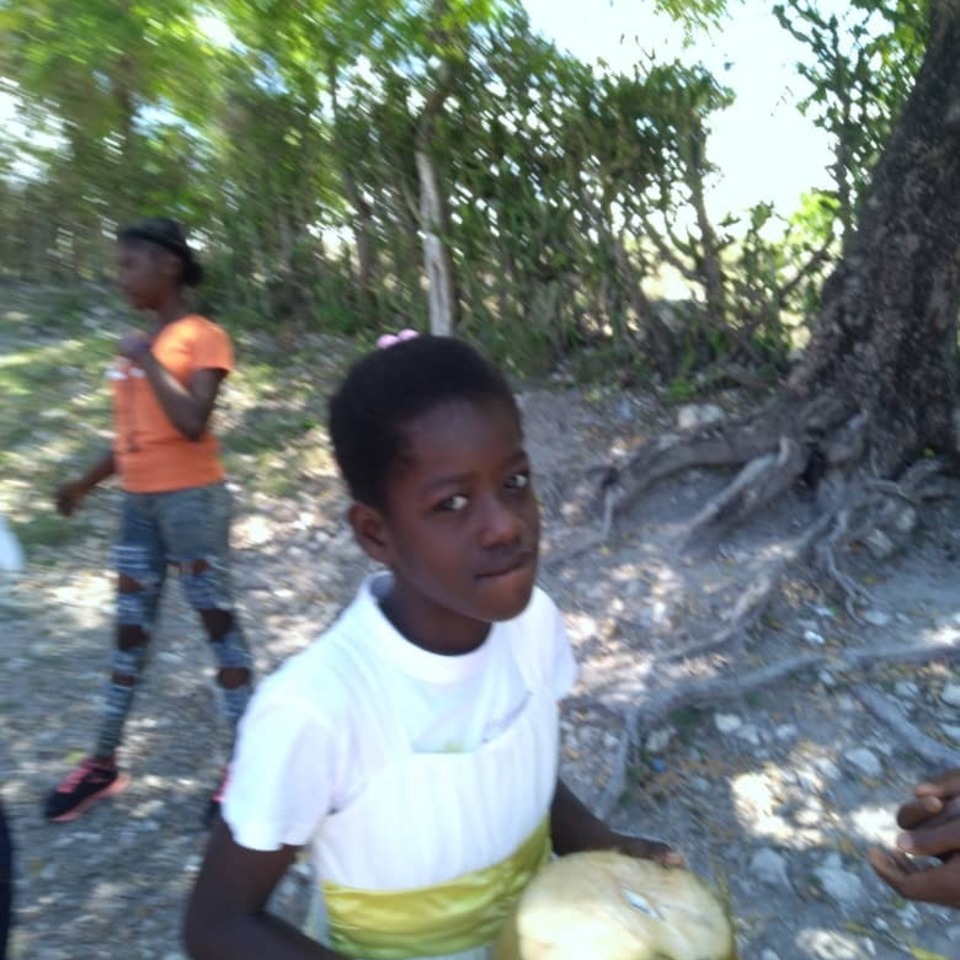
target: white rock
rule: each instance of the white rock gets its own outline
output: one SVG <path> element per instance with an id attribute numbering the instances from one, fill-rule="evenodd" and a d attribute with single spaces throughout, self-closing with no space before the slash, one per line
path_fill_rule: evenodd
<path id="1" fill-rule="evenodd" d="M 944 688 L 941 694 L 942 701 L 949 706 L 960 708 L 960 684 L 952 683 L 948 683 Z"/>
<path id="2" fill-rule="evenodd" d="M 858 748 L 844 753 L 844 759 L 866 776 L 875 779 L 880 777 L 883 772 L 882 764 L 872 751 L 866 748 Z"/>
<path id="3" fill-rule="evenodd" d="M 741 718 L 734 714 L 721 714 L 719 713 L 714 715 L 714 723 L 718 731 L 722 734 L 730 734 L 735 732 L 743 726 L 743 722 Z"/>
<path id="4" fill-rule="evenodd" d="M 679 408 L 677 416 L 678 427 L 683 430 L 696 428 L 719 422 L 725 419 L 726 415 L 723 409 L 715 404 L 686 404 Z"/>
<path id="5" fill-rule="evenodd" d="M 826 641 L 822 634 L 814 630 L 809 629 L 804 631 L 803 638 L 807 643 L 816 646 L 823 646 Z"/>
<path id="6" fill-rule="evenodd" d="M 897 531 L 904 534 L 910 533 L 916 528 L 918 521 L 918 515 L 916 509 L 909 505 L 904 505 L 903 509 L 899 511 L 894 520 L 894 526 Z"/>
<path id="7" fill-rule="evenodd" d="M 771 849 L 762 849 L 755 854 L 751 861 L 750 868 L 751 873 L 762 883 L 768 886 L 790 888 L 791 884 L 787 872 L 787 863 L 785 858 Z"/>
<path id="8" fill-rule="evenodd" d="M 804 799 L 804 807 L 794 814 L 796 821 L 804 827 L 815 828 L 821 825 L 824 821 L 826 815 L 823 803 L 815 796 L 809 796 Z"/>
<path id="9" fill-rule="evenodd" d="M 891 615 L 883 611 L 871 609 L 864 612 L 863 617 L 866 622 L 874 626 L 881 627 L 887 626 L 891 623 L 892 619 Z"/>
<path id="10" fill-rule="evenodd" d="M 906 927 L 910 929 L 915 929 L 921 921 L 920 912 L 914 904 L 910 903 L 906 903 L 899 911 L 900 922 Z"/>
<path id="11" fill-rule="evenodd" d="M 756 747 L 760 745 L 761 739 L 759 731 L 756 725 L 752 724 L 744 724 L 736 729 L 734 732 L 737 737 L 745 741 L 752 746 Z"/>
<path id="12" fill-rule="evenodd" d="M 897 682 L 893 688 L 898 698 L 903 701 L 913 702 L 919 695 L 919 688 L 917 684 L 912 681 L 904 680 Z"/>
<path id="13" fill-rule="evenodd" d="M 782 742 L 790 741 L 796 739 L 798 732 L 797 727 L 793 724 L 788 723 L 778 726 L 775 731 L 775 735 L 776 739 Z"/>
<path id="14" fill-rule="evenodd" d="M 864 899 L 864 889 L 863 884 L 859 877 L 842 868 L 831 865 L 826 865 L 815 870 L 815 874 L 825 892 L 834 900 L 843 905 L 851 905 L 860 902 Z"/>
<path id="15" fill-rule="evenodd" d="M 948 724 L 941 724 L 941 729 L 944 733 L 948 737 L 956 742 L 960 743 L 960 726 Z"/>
<path id="16" fill-rule="evenodd" d="M 896 550 L 896 545 L 886 533 L 879 529 L 875 529 L 864 538 L 864 543 L 874 559 L 881 560 L 886 559 L 893 555 Z"/>
<path id="17" fill-rule="evenodd" d="M 880 740 L 873 742 L 872 747 L 884 757 L 888 759 L 892 758 L 893 755 L 896 748 L 894 744 L 891 740 Z"/>
<path id="18" fill-rule="evenodd" d="M 667 727 L 653 731 L 647 738 L 645 745 L 647 752 L 654 755 L 664 753 L 671 742 L 674 732 L 671 728 Z"/>
<path id="19" fill-rule="evenodd" d="M 689 781 L 691 788 L 696 792 L 703 795 L 712 794 L 714 788 L 710 781 L 705 778 L 698 776 L 694 776 Z"/>
<path id="20" fill-rule="evenodd" d="M 829 670 L 824 670 L 819 673 L 819 680 L 824 687 L 831 688 L 836 686 L 837 682 L 835 677 Z"/>
<path id="21" fill-rule="evenodd" d="M 646 627 L 662 626 L 668 623 L 670 616 L 670 608 L 668 604 L 663 601 L 659 600 L 646 606 L 640 613 L 639 618 L 641 623 Z M 606 589 L 604 586 L 604 593 Z"/>

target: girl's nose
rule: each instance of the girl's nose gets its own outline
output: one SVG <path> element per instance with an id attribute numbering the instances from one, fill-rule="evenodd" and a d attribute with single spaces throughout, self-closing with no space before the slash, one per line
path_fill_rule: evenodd
<path id="1" fill-rule="evenodd" d="M 517 511 L 509 504 L 505 503 L 500 496 L 490 496 L 483 502 L 480 518 L 480 542 L 483 547 L 494 547 L 513 543 L 519 538 L 522 527 L 522 521 Z"/>

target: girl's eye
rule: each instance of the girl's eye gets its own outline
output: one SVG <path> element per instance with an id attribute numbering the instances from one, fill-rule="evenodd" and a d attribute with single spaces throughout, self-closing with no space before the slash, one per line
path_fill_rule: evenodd
<path id="1" fill-rule="evenodd" d="M 511 475 L 508 479 L 506 483 L 507 488 L 513 490 L 518 491 L 527 489 L 530 485 L 531 481 L 531 476 L 529 471 L 522 471 Z"/>
<path id="2" fill-rule="evenodd" d="M 459 512 L 465 509 L 469 503 L 469 499 L 464 495 L 458 494 L 447 498 L 438 504 L 436 508 L 439 512 Z"/>

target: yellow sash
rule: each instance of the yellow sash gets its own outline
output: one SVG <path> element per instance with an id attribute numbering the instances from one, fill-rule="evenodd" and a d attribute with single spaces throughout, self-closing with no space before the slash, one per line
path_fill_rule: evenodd
<path id="1" fill-rule="evenodd" d="M 551 855 L 549 818 L 545 818 L 527 839 L 507 858 L 489 867 L 434 886 L 398 891 L 370 891 L 324 882 L 323 889 L 328 915 L 330 947 L 347 955 L 377 960 L 400 960 L 449 954 L 492 943 L 499 933 L 515 900 Z"/>

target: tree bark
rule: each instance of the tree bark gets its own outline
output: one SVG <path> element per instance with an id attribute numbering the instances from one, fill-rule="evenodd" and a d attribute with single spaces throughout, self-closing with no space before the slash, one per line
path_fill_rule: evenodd
<path id="1" fill-rule="evenodd" d="M 451 91 L 452 69 L 449 61 L 443 60 L 437 73 L 434 89 L 426 102 L 418 124 L 415 149 L 415 160 L 419 183 L 419 212 L 423 246 L 424 268 L 427 282 L 430 332 L 435 335 L 451 336 L 458 320 L 458 303 L 453 262 L 448 243 L 450 224 L 447 202 L 432 149 L 437 120 Z M 434 0 L 431 6 L 431 19 L 437 26 L 433 39 L 442 57 L 445 45 L 452 42 L 442 26 L 448 15 L 448 0 Z"/>
<path id="2" fill-rule="evenodd" d="M 415 156 L 420 188 L 420 217 L 423 240 L 424 267 L 427 281 L 430 333 L 440 336 L 451 336 L 456 326 L 457 305 L 452 260 L 445 242 L 445 199 L 441 191 L 434 161 L 427 149 L 418 147 Z"/>
<path id="3" fill-rule="evenodd" d="M 857 229 L 846 244 L 842 260 L 826 283 L 807 356 L 791 377 L 788 393 L 809 398 L 829 389 L 851 412 L 867 416 L 867 440 L 877 471 L 891 476 L 929 449 L 952 455 L 956 453 L 957 350 L 956 335 L 960 290 L 960 0 L 932 0 L 931 32 L 924 63 L 864 197 Z"/>
<path id="4" fill-rule="evenodd" d="M 701 245 L 701 261 L 698 267 L 705 291 L 707 314 L 713 330 L 723 330 L 726 326 L 726 283 L 722 269 L 719 242 L 707 211 L 704 186 L 705 150 L 706 135 L 699 123 L 687 134 L 683 151 L 685 164 L 684 177 L 696 215 Z"/>

